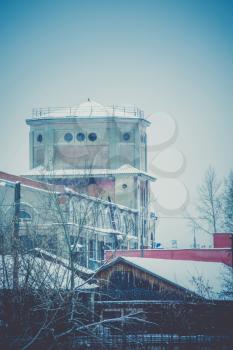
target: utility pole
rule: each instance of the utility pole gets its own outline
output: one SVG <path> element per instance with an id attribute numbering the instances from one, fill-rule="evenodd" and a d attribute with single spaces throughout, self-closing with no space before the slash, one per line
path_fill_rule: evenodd
<path id="1" fill-rule="evenodd" d="M 16 182 L 14 189 L 14 219 L 13 240 L 12 244 L 13 252 L 13 290 L 17 290 L 19 286 L 19 235 L 19 231 L 20 211 L 20 190 L 21 192 L 20 182 Z"/>

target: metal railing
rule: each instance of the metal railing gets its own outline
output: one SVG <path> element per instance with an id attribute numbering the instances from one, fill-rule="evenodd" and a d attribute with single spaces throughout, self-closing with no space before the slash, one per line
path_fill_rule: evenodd
<path id="1" fill-rule="evenodd" d="M 116 116 L 125 117 L 133 117 L 144 118 L 144 112 L 135 106 L 125 106 L 114 105 L 110 106 L 105 106 L 101 107 L 95 106 L 91 106 L 91 108 L 87 107 L 58 107 L 36 108 L 32 108 L 32 117 L 35 118 L 61 117 L 79 117 L 86 116 L 84 117 L 93 116 L 108 116 L 112 117 Z"/>

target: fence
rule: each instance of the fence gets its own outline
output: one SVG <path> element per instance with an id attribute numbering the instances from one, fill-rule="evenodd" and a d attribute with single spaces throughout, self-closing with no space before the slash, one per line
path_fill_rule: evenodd
<path id="1" fill-rule="evenodd" d="M 196 335 L 194 336 L 184 336 L 160 334 L 141 334 L 119 335 L 108 335 L 104 334 L 103 336 L 92 337 L 88 336 L 78 336 L 74 342 L 77 349 L 108 349 L 129 350 L 133 349 L 160 350 L 224 350 L 232 350 L 233 346 L 233 337 Z"/>

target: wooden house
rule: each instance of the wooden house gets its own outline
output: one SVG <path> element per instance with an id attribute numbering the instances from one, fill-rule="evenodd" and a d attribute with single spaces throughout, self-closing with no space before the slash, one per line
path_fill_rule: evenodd
<path id="1" fill-rule="evenodd" d="M 133 328 L 127 325 L 125 332 L 139 331 L 149 327 L 151 333 L 162 332 L 184 334 L 231 334 L 233 327 L 232 317 L 233 311 L 233 302 L 225 297 L 222 288 L 222 283 L 224 271 L 224 264 L 218 263 L 167 260 L 163 259 L 135 258 L 117 257 L 99 269 L 95 275 L 99 285 L 99 294 L 95 304 L 95 313 L 103 320 L 115 317 L 122 319 L 136 315 L 142 318 L 146 323 L 133 324 Z"/>

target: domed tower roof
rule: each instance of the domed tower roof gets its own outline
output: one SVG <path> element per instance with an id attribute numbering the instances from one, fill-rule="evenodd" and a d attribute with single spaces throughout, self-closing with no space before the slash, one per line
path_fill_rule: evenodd
<path id="1" fill-rule="evenodd" d="M 92 100 L 88 99 L 88 101 L 80 104 L 76 109 L 74 106 L 73 111 L 74 115 L 85 117 L 96 117 L 109 116 L 110 114 L 107 108 L 100 104 Z"/>

